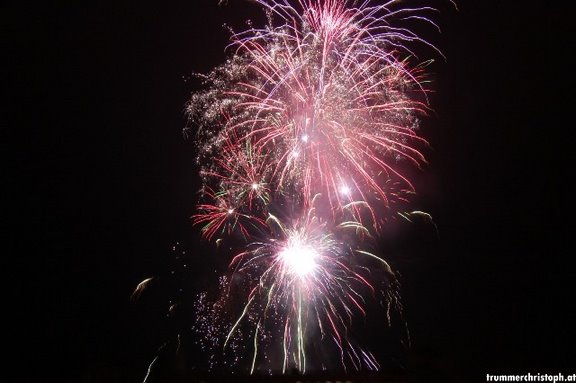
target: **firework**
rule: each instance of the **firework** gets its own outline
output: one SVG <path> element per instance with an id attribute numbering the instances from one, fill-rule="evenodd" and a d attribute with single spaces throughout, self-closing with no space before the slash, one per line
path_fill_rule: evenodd
<path id="1" fill-rule="evenodd" d="M 203 185 L 201 202 L 193 219 L 207 239 L 236 238 L 239 245 L 230 262 L 230 275 L 223 280 L 222 301 L 203 314 L 197 328 L 206 333 L 209 326 L 212 341 L 204 345 L 225 352 L 238 347 L 238 339 L 251 338 L 250 369 L 308 370 L 310 337 L 330 342 L 339 350 L 339 362 L 344 368 L 379 369 L 378 361 L 350 339 L 348 330 L 356 317 L 366 316 L 366 300 L 381 294 L 388 310 L 399 306 L 393 272 L 384 259 L 370 252 L 370 240 L 385 228 L 384 211 L 400 212 L 415 189 L 403 170 L 407 164 L 419 168 L 426 162 L 422 152 L 428 143 L 418 135 L 418 118 L 428 113 L 425 63 L 415 64 L 410 47 L 415 42 L 436 49 L 400 23 L 422 22 L 436 26 L 427 15 L 435 11 L 430 7 L 408 8 L 401 0 L 372 5 L 369 1 L 325 0 L 256 0 L 266 11 L 268 22 L 262 29 L 252 27 L 232 35 L 229 60 L 204 77 L 205 90 L 195 93 L 187 107 L 191 127 L 196 128 Z M 222 322 L 227 299 L 242 302 L 239 312 Z M 282 354 L 278 367 L 270 355 Z M 210 323 L 208 316 L 219 322 L 217 331 Z M 378 269 L 386 277 L 375 280 Z"/>

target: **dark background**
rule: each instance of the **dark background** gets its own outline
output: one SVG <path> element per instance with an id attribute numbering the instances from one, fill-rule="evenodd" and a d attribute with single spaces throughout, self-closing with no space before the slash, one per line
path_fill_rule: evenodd
<path id="1" fill-rule="evenodd" d="M 143 278 L 168 275 L 174 266 L 173 244 L 182 240 L 194 249 L 199 281 L 209 282 L 214 262 L 211 252 L 196 245 L 197 231 L 188 218 L 194 211 L 198 181 L 192 142 L 181 137 L 185 126 L 184 105 L 198 83 L 190 77 L 192 72 L 206 72 L 223 61 L 229 34 L 221 24 L 242 26 L 245 18 L 259 19 L 261 14 L 252 3 L 237 0 L 219 8 L 215 0 L 158 2 L 124 0 L 104 2 L 8 2 L 3 11 L 4 92 L 6 97 L 0 140 L 2 147 L 1 230 L 4 295 L 1 349 L 6 353 L 3 382 L 139 382 L 167 331 L 164 316 L 171 298 L 168 289 L 137 304 L 129 302 L 133 289 Z M 437 240 L 427 227 L 403 228 L 390 250 L 390 260 L 401 273 L 406 318 L 411 331 L 413 345 L 401 363 L 408 377 L 417 381 L 483 381 L 486 373 L 574 373 L 574 270 L 570 268 L 571 216 L 568 200 L 574 171 L 569 166 L 573 150 L 567 149 L 572 125 L 557 122 L 558 115 L 570 105 L 570 94 L 560 92 L 570 72 L 570 44 L 559 43 L 571 24 L 560 21 L 568 10 L 542 2 L 460 1 L 458 12 L 448 2 L 438 5 L 443 33 L 427 35 L 448 57 L 432 65 L 435 94 L 431 97 L 435 113 L 424 121 L 424 133 L 431 143 L 430 166 L 418 179 L 421 195 L 416 207 L 431 213 L 440 232 Z"/>

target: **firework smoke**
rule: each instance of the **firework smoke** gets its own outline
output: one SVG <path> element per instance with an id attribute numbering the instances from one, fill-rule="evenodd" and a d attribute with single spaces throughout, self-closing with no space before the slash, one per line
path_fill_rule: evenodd
<path id="1" fill-rule="evenodd" d="M 428 112 L 424 69 L 426 63 L 415 63 L 410 47 L 414 42 L 437 49 L 398 22 L 415 21 L 435 25 L 428 16 L 436 10 L 429 7 L 409 8 L 408 3 L 394 0 L 375 5 L 368 1 L 327 0 L 256 0 L 266 11 L 268 24 L 260 29 L 253 27 L 232 35 L 228 61 L 203 77 L 205 90 L 193 94 L 187 108 L 190 121 L 187 133 L 196 128 L 202 181 L 202 200 L 192 221 L 202 227 L 203 237 L 218 242 L 227 238 L 236 245 L 229 265 L 230 274 L 222 278 L 222 296 L 216 304 L 208 303 L 204 294 L 198 302 L 199 319 L 194 327 L 206 336 L 201 345 L 213 353 L 246 354 L 251 371 L 306 370 L 327 367 L 321 359 L 311 356 L 312 341 L 330 343 L 338 352 L 338 363 L 345 368 L 379 370 L 375 357 L 353 341 L 349 331 L 356 317 L 366 316 L 366 300 L 382 298 L 387 311 L 400 308 L 394 273 L 384 259 L 373 254 L 373 240 L 386 226 L 387 217 L 404 212 L 415 189 L 403 170 L 409 165 L 419 168 L 426 163 L 422 151 L 428 143 L 417 134 L 419 118 Z M 232 310 L 230 301 L 242 303 L 238 310 Z"/>

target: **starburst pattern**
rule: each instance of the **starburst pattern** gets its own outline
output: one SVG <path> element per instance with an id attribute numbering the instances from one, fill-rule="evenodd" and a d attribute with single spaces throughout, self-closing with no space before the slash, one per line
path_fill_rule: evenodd
<path id="1" fill-rule="evenodd" d="M 394 273 L 384 259 L 373 254 L 368 244 L 385 226 L 384 211 L 400 210 L 416 190 L 403 170 L 409 165 L 418 168 L 427 163 L 422 152 L 428 142 L 418 134 L 419 117 L 428 113 L 425 63 L 415 64 L 410 45 L 417 43 L 436 49 L 405 26 L 395 26 L 395 22 L 422 22 L 437 27 L 428 15 L 436 10 L 429 7 L 410 8 L 400 1 L 373 4 L 369 1 L 328 0 L 256 0 L 266 11 L 268 22 L 264 28 L 252 27 L 232 35 L 229 60 L 203 77 L 205 90 L 194 93 L 187 107 L 191 127 L 196 128 L 203 185 L 202 200 L 193 219 L 207 239 L 221 239 L 240 233 L 243 243 L 230 262 L 230 276 L 223 284 L 223 297 L 242 300 L 242 309 L 227 326 L 220 322 L 211 345 L 225 350 L 239 338 L 251 337 L 251 372 L 273 363 L 266 351 L 280 346 L 282 356 L 281 371 L 293 368 L 306 372 L 308 339 L 311 334 L 331 341 L 339 351 L 341 365 L 345 367 L 378 369 L 379 365 L 373 355 L 354 344 L 347 332 L 355 317 L 366 315 L 366 300 L 379 294 L 384 296 L 387 309 L 399 308 Z M 213 310 L 205 310 L 198 328 L 206 333 L 208 314 L 221 320 L 222 303 Z M 233 281 L 242 275 L 242 294 L 230 291 L 237 288 Z M 376 283 L 371 281 L 377 268 L 387 276 Z"/>

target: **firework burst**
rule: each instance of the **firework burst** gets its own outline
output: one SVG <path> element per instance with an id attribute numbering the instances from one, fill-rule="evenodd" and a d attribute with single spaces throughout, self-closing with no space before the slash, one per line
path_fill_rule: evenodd
<path id="1" fill-rule="evenodd" d="M 395 21 L 414 20 L 436 26 L 427 15 L 435 10 L 429 7 L 410 8 L 395 0 L 377 5 L 367 1 L 329 0 L 256 0 L 266 11 L 268 22 L 264 28 L 251 28 L 232 35 L 229 60 L 204 77 L 205 90 L 194 94 L 188 106 L 191 127 L 196 128 L 203 185 L 201 202 L 193 219 L 207 239 L 220 239 L 240 233 L 243 242 L 230 263 L 230 274 L 223 285 L 223 299 L 242 300 L 242 308 L 227 326 L 221 324 L 211 345 L 225 351 L 239 338 L 252 338 L 250 371 L 274 363 L 266 350 L 281 348 L 281 371 L 293 368 L 306 372 L 308 366 L 308 339 L 313 335 L 333 343 L 339 351 L 341 365 L 345 367 L 379 369 L 378 361 L 371 354 L 352 342 L 348 331 L 355 317 L 366 315 L 366 300 L 382 294 L 387 308 L 399 307 L 393 272 L 385 261 L 371 252 L 367 242 L 385 228 L 382 211 L 390 211 L 408 201 L 415 188 L 402 170 L 409 164 L 418 168 L 426 163 L 422 151 L 428 144 L 418 133 L 418 117 L 427 114 L 427 92 L 424 71 L 426 63 L 412 64 L 410 45 L 416 42 L 437 49 L 405 27 L 395 26 Z M 221 303 L 204 315 L 202 323 L 207 324 L 206 315 L 221 319 L 215 312 L 227 305 Z M 372 281 L 376 269 L 383 270 L 385 283 Z M 241 290 L 233 281 L 242 278 Z"/>

